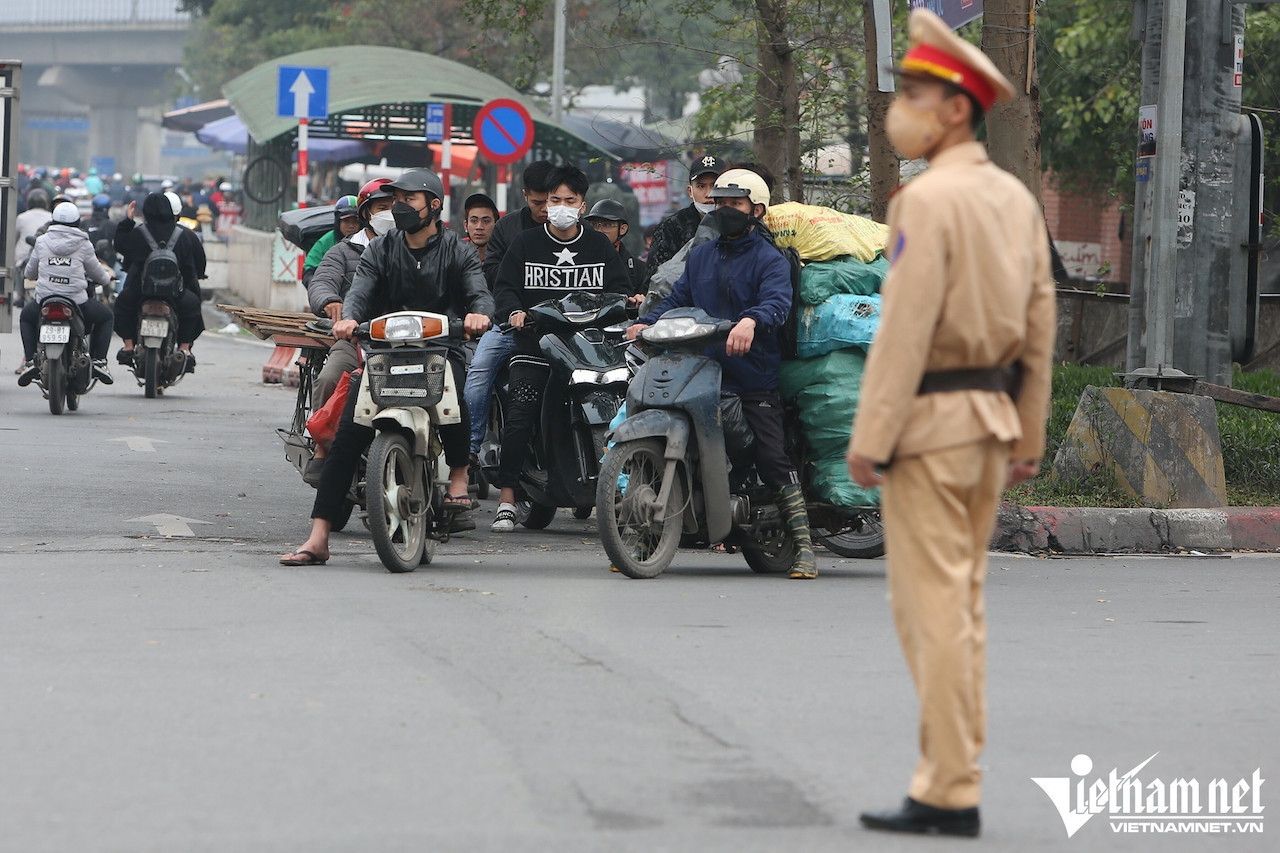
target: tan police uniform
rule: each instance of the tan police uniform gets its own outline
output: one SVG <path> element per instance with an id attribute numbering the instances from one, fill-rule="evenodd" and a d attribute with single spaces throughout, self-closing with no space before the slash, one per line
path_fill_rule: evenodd
<path id="1" fill-rule="evenodd" d="M 983 593 L 987 549 L 1010 460 L 1039 459 L 1043 452 L 1055 324 L 1054 292 L 1044 220 L 1037 201 L 1018 179 L 991 163 L 981 143 L 969 142 L 946 149 L 931 160 L 929 169 L 901 189 L 889 206 L 891 269 L 884 284 L 882 321 L 869 355 L 849 450 L 887 464 L 882 497 L 891 603 L 900 641 L 920 699 L 920 758 L 908 792 L 914 800 L 937 808 L 960 809 L 979 805 L 980 791 L 978 760 L 985 737 L 985 625 Z M 1020 362 L 1025 374 L 1017 404 L 1003 391 L 969 389 L 917 394 L 927 372 L 1004 367 Z M 1009 85 L 984 55 L 942 26 L 918 27 L 913 14 L 912 40 L 960 58 L 985 75 L 994 73 L 997 94 Z"/>

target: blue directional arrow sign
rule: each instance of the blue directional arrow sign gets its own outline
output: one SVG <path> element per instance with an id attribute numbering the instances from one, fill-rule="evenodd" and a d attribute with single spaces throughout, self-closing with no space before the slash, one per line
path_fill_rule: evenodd
<path id="1" fill-rule="evenodd" d="M 278 117 L 295 118 L 325 118 L 328 114 L 329 69 L 325 67 L 280 66 L 278 70 L 278 98 L 277 113 Z"/>

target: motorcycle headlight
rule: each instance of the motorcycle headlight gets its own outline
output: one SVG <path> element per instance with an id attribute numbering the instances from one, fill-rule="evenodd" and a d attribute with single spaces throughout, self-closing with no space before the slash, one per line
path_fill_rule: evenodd
<path id="1" fill-rule="evenodd" d="M 628 367 L 621 367 L 603 371 L 598 371 L 590 369 L 576 369 L 571 372 L 571 384 L 597 384 L 602 385 L 629 381 L 631 375 Z"/>
<path id="2" fill-rule="evenodd" d="M 444 330 L 444 325 L 441 317 L 409 314 L 393 314 L 375 319 L 370 326 L 370 337 L 376 340 L 393 341 L 414 341 L 430 339 L 441 336 Z"/>
<path id="3" fill-rule="evenodd" d="M 712 324 L 700 323 L 691 317 L 679 317 L 670 319 L 660 319 L 652 326 L 641 331 L 640 335 L 647 341 L 656 343 L 676 341 L 683 339 L 699 337 L 713 333 L 716 327 Z"/>
<path id="4" fill-rule="evenodd" d="M 609 384 L 617 382 L 628 382 L 632 376 L 629 367 L 619 367 L 606 371 L 601 374 L 601 384 Z"/>

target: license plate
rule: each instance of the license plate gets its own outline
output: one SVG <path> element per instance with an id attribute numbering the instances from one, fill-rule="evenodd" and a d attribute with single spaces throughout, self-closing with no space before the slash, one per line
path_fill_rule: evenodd
<path id="1" fill-rule="evenodd" d="M 40 337 L 39 339 L 41 343 L 69 343 L 71 328 L 65 325 L 43 325 L 40 330 Z"/>
<path id="2" fill-rule="evenodd" d="M 390 375 L 417 374 L 421 374 L 425 372 L 425 366 L 422 364 L 408 364 L 404 365 L 394 365 L 390 367 Z"/>
<path id="3" fill-rule="evenodd" d="M 143 319 L 140 324 L 140 328 L 139 332 L 141 337 L 165 337 L 169 329 L 169 324 L 167 320 Z"/>
<path id="4" fill-rule="evenodd" d="M 428 393 L 426 389 L 414 388 L 387 388 L 381 393 L 385 396 L 402 397 L 426 397 Z"/>

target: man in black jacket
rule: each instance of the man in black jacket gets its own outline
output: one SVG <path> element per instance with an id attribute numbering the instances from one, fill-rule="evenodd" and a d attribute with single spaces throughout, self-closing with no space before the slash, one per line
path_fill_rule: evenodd
<path id="1" fill-rule="evenodd" d="M 407 172 L 396 182 L 386 185 L 396 193 L 392 211 L 397 229 L 373 240 L 365 250 L 343 305 L 342 318 L 333 325 L 334 338 L 349 340 L 360 323 L 397 310 L 425 310 L 463 319 L 467 335 L 479 335 L 490 326 L 493 306 L 475 250 L 439 223 L 444 185 L 433 172 L 424 169 Z M 329 535 L 333 521 L 341 512 L 362 451 L 373 441 L 375 430 L 354 423 L 354 414 L 361 378 L 352 377 L 347 402 L 317 488 L 310 536 L 295 552 L 280 556 L 284 565 L 319 565 L 329 560 Z M 466 408 L 461 404 L 461 422 L 438 427 L 451 477 L 445 505 L 456 512 L 471 509 L 467 488 L 469 426 Z M 463 369 L 460 359 L 449 358 L 456 389 L 462 387 Z"/>
<path id="2" fill-rule="evenodd" d="M 515 353 L 509 366 L 509 401 L 501 439 L 502 447 L 496 484 L 501 488 L 500 504 L 491 529 L 499 533 L 515 529 L 515 487 L 538 416 L 541 400 L 550 372 L 549 364 L 541 355 L 537 334 L 524 329 L 527 309 L 541 302 L 584 291 L 631 294 L 630 282 L 620 256 L 604 235 L 580 223 L 589 182 L 585 174 L 574 165 L 558 166 L 548 178 L 548 220 L 546 225 L 518 234 L 503 258 L 494 291 L 498 317 L 512 324 Z"/>
<path id="3" fill-rule="evenodd" d="M 522 173 L 523 193 L 525 204 L 520 211 L 510 213 L 498 220 L 489 239 L 483 264 L 484 271 L 489 287 L 493 288 L 502 259 L 509 245 L 519 233 L 544 224 L 547 220 L 547 180 L 554 166 L 550 161 L 540 160 L 530 164 Z"/>
<path id="4" fill-rule="evenodd" d="M 689 183 L 686 190 L 691 200 L 690 204 L 664 220 L 654 232 L 646 262 L 649 276 L 653 275 L 661 265 L 672 258 L 694 235 L 703 217 L 716 207 L 710 195 L 716 180 L 725 167 L 719 159 L 711 155 L 696 158 L 690 169 Z"/>

